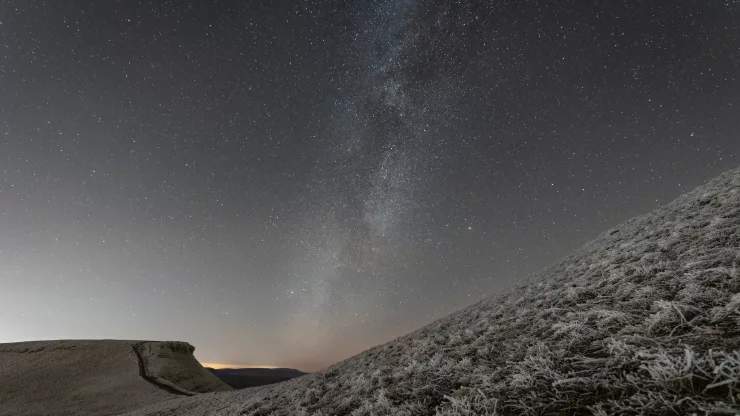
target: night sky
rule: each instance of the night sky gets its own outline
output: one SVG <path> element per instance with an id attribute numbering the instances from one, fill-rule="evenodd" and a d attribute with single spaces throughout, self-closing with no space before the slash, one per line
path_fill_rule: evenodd
<path id="1" fill-rule="evenodd" d="M 166 339 L 192 342 L 201 362 L 316 370 L 410 331 L 473 302 L 511 287 L 617 223 L 656 207 L 740 163 L 740 1 L 523 1 L 354 0 L 346 1 L 0 1 L 0 6 L 0 342 L 68 338 Z"/>

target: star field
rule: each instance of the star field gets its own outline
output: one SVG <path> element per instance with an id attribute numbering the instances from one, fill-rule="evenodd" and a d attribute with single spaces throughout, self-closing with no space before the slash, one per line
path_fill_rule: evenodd
<path id="1" fill-rule="evenodd" d="M 522 281 L 612 225 L 660 205 L 740 162 L 740 3 L 730 1 L 655 3 L 646 2 L 377 0 L 340 2 L 120 1 L 6 2 L 0 4 L 0 342 L 66 338 L 171 339 L 191 342 L 203 362 L 290 367 L 313 371 L 397 336 Z"/>

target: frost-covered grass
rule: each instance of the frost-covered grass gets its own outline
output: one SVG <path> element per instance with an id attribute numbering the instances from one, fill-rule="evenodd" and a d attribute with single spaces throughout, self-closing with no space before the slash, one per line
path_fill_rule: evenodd
<path id="1" fill-rule="evenodd" d="M 535 415 L 740 414 L 740 169 L 727 173 L 655 212 L 629 221 L 605 233 L 525 284 L 503 295 L 484 300 L 410 334 L 364 352 L 320 372 L 279 384 L 216 395 L 205 395 L 150 409 L 145 414 L 319 415 Z"/>

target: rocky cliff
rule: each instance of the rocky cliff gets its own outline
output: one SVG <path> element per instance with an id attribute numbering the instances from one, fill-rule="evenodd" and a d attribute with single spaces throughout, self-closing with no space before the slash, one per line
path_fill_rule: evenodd
<path id="1" fill-rule="evenodd" d="M 119 341 L 115 340 L 65 340 L 0 344 L 0 416 L 46 415 L 102 415 L 117 414 L 149 404 L 166 401 L 184 395 L 190 396 L 206 392 L 232 390 L 202 366 L 193 356 L 194 346 L 183 342 Z"/>

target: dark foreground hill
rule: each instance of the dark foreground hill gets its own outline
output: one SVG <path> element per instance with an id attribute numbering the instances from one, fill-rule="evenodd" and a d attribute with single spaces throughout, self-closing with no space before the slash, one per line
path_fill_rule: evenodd
<path id="1" fill-rule="evenodd" d="M 206 369 L 215 375 L 225 383 L 235 389 L 240 389 L 271 384 L 289 380 L 307 374 L 299 370 L 288 368 L 231 368 L 215 369 L 206 367 Z"/>
<path id="2" fill-rule="evenodd" d="M 47 415 L 105 415 L 118 414 L 149 404 L 170 400 L 174 398 L 208 392 L 232 390 L 203 368 L 193 355 L 193 346 L 183 342 L 164 342 L 97 340 L 68 340 L 64 341 L 43 341 L 0 344 L 0 416 Z"/>
<path id="3" fill-rule="evenodd" d="M 683 196 L 668 205 L 609 230 L 537 276 L 534 280 L 502 295 L 489 298 L 391 342 L 373 348 L 319 372 L 282 383 L 221 394 L 185 398 L 156 405 L 134 414 L 143 415 L 454 415 L 689 414 L 740 414 L 740 173 L 736 169 Z"/>

